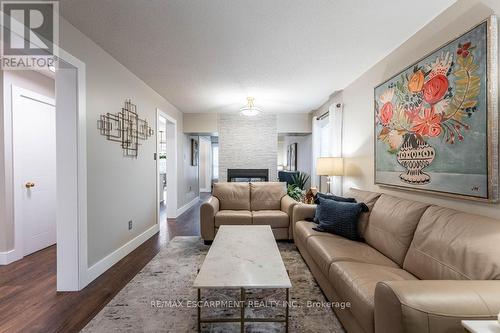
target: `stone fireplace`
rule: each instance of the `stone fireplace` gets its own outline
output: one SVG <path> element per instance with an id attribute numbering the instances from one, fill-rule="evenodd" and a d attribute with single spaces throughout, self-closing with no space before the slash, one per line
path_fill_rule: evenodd
<path id="1" fill-rule="evenodd" d="M 219 181 L 224 182 L 235 181 L 234 178 L 255 178 L 255 181 L 260 180 L 273 181 L 277 181 L 278 134 L 277 133 L 277 119 L 275 114 L 262 114 L 252 117 L 246 117 L 236 113 L 219 113 L 218 118 L 219 152 Z M 229 174 L 229 169 L 238 170 L 236 176 L 231 177 Z M 252 171 L 252 173 L 242 174 L 237 174 L 242 170 Z M 259 171 L 255 174 L 253 170 L 265 170 L 265 174 Z"/>

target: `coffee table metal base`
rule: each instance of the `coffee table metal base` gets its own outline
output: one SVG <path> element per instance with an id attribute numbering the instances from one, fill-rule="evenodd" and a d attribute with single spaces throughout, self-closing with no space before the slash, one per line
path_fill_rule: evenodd
<path id="1" fill-rule="evenodd" d="M 198 332 L 201 333 L 201 325 L 204 323 L 233 323 L 240 322 L 240 332 L 244 333 L 245 329 L 245 323 L 252 322 L 266 322 L 271 323 L 276 322 L 285 324 L 285 332 L 288 333 L 289 321 L 289 288 L 285 288 L 286 292 L 285 313 L 285 318 L 282 319 L 278 318 L 251 318 L 245 317 L 246 299 L 245 289 L 240 287 L 240 298 L 241 302 L 240 313 L 240 318 L 219 318 L 201 319 L 201 288 L 198 288 L 197 296 L 198 300 L 198 326 Z"/>

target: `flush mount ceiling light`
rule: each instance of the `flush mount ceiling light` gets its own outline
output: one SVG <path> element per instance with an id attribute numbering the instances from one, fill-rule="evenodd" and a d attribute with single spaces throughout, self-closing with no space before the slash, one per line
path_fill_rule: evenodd
<path id="1" fill-rule="evenodd" d="M 260 109 L 254 106 L 254 98 L 252 97 L 247 97 L 247 105 L 241 108 L 240 109 L 240 113 L 245 116 L 254 116 L 258 115 L 261 111 Z"/>

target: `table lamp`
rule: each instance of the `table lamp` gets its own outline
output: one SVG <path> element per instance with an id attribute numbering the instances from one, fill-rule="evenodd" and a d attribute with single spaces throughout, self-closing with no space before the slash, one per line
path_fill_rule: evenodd
<path id="1" fill-rule="evenodd" d="M 321 157 L 317 159 L 316 170 L 316 174 L 322 176 L 328 176 L 327 185 L 327 193 L 331 193 L 331 176 L 344 176 L 344 162 L 342 157 Z"/>

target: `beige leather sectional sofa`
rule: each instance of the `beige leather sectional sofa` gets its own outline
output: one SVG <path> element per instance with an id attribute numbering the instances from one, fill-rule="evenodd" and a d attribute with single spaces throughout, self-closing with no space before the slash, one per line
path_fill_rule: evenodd
<path id="1" fill-rule="evenodd" d="M 200 213 L 201 235 L 205 243 L 209 243 L 213 240 L 220 225 L 270 225 L 276 239 L 291 239 L 292 235 L 291 222 L 292 209 L 297 202 L 287 195 L 286 187 L 286 183 L 274 182 L 258 182 L 254 183 L 232 182 L 227 183 L 215 183 L 213 189 L 211 198 L 201 206 Z"/>
<path id="2" fill-rule="evenodd" d="M 402 199 L 384 194 L 355 190 L 345 195 L 353 197 L 359 202 L 365 202 L 371 210 L 361 217 L 360 231 L 367 242 L 356 242 L 337 236 L 312 230 L 313 223 L 304 220 L 314 216 L 315 205 L 296 205 L 293 210 L 293 238 L 299 250 L 322 289 L 330 300 L 350 302 L 351 308 L 334 310 L 348 332 L 411 333 L 463 332 L 461 319 L 496 319 L 500 309 L 500 221 L 432 205 Z"/>

